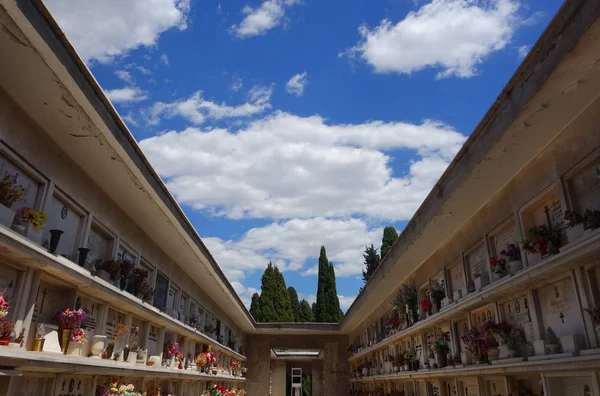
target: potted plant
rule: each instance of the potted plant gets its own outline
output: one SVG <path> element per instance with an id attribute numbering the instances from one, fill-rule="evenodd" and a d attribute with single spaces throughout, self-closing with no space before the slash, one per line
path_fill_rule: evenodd
<path id="1" fill-rule="evenodd" d="M 10 342 L 11 335 L 13 334 L 14 330 L 14 323 L 4 318 L 0 320 L 0 345 L 3 346 L 8 346 Z"/>
<path id="2" fill-rule="evenodd" d="M 558 353 L 560 347 L 560 343 L 556 335 L 553 330 L 549 327 L 547 328 L 546 337 L 546 345 L 548 348 L 550 352 L 550 354 L 554 354 Z"/>
<path id="3" fill-rule="evenodd" d="M 442 368 L 446 367 L 447 363 L 447 356 L 450 351 L 450 345 L 449 347 L 450 337 L 449 332 L 442 332 L 436 339 L 433 346 L 435 353 L 435 359 L 438 367 Z"/>
<path id="4" fill-rule="evenodd" d="M 497 281 L 506 275 L 506 260 L 502 259 L 497 259 L 493 257 L 492 256 L 489 260 L 490 268 L 492 272 L 493 280 Z"/>
<path id="5" fill-rule="evenodd" d="M 488 321 L 483 324 L 482 329 L 488 345 L 487 356 L 489 361 L 493 361 L 498 360 L 500 352 L 499 347 L 498 349 L 499 344 L 496 338 L 496 332 L 498 325 L 493 321 Z"/>
<path id="6" fill-rule="evenodd" d="M 521 353 L 521 347 L 528 344 L 523 332 L 520 328 L 516 327 L 512 327 L 508 339 L 508 353 L 510 358 L 518 357 Z"/>
<path id="7" fill-rule="evenodd" d="M 443 284 L 438 283 L 440 282 L 435 282 L 431 287 L 430 292 L 431 298 L 433 301 L 436 307 L 438 313 L 441 309 L 441 301 L 446 297 L 444 288 Z"/>
<path id="8" fill-rule="evenodd" d="M 425 315 L 430 316 L 432 313 L 432 304 L 429 295 L 426 295 L 421 302 L 422 313 L 425 317 Z"/>
<path id="9" fill-rule="evenodd" d="M 2 292 L 0 292 L 0 320 L 5 318 L 8 314 L 9 310 L 8 311 L 9 305 L 8 303 L 4 297 Z"/>
<path id="10" fill-rule="evenodd" d="M 87 334 L 84 329 L 78 327 L 73 330 L 71 339 L 69 344 L 67 350 L 66 354 L 72 356 L 81 356 L 82 344 L 87 342 Z"/>
<path id="11" fill-rule="evenodd" d="M 411 354 L 412 351 L 410 350 L 403 354 L 404 360 L 404 371 L 410 371 L 412 367 L 411 363 L 414 357 L 415 356 Z"/>
<path id="12" fill-rule="evenodd" d="M 507 257 L 510 274 L 514 274 L 522 269 L 523 267 L 521 259 L 521 253 L 519 247 L 513 243 L 509 243 L 505 249 L 501 251 L 501 255 Z"/>
<path id="13" fill-rule="evenodd" d="M 60 342 L 62 353 L 65 354 L 67 353 L 68 346 L 72 338 L 72 334 L 74 329 L 79 326 L 79 324 L 87 319 L 87 315 L 82 309 L 76 310 L 71 310 L 67 308 L 63 311 L 58 312 L 55 317 L 58 325 L 59 325 L 60 337 Z"/>
<path id="14" fill-rule="evenodd" d="M 39 244 L 41 239 L 41 235 L 40 231 L 44 226 L 48 220 L 47 215 L 44 213 L 28 207 L 22 207 L 16 211 L 16 214 L 12 226 L 13 229 L 34 242 Z"/>
<path id="15" fill-rule="evenodd" d="M 486 361 L 486 356 L 489 345 L 486 337 L 484 333 L 477 327 L 474 326 L 469 329 L 466 329 L 465 334 L 461 338 L 464 344 L 465 344 L 465 348 L 472 358 L 478 365 Z"/>
<path id="16" fill-rule="evenodd" d="M 503 322 L 498 323 L 493 330 L 493 334 L 496 340 L 499 345 L 508 345 L 511 331 L 512 329 L 512 325 L 505 321 L 501 321 Z"/>
<path id="17" fill-rule="evenodd" d="M 565 228 L 567 233 L 568 243 L 572 242 L 578 239 L 582 236 L 584 232 L 583 223 L 583 217 L 576 211 L 572 211 L 566 210 L 564 216 Z"/>
<path id="18" fill-rule="evenodd" d="M 551 230 L 547 225 L 542 225 L 540 226 L 534 226 L 527 231 L 527 238 L 522 243 L 523 249 L 529 254 L 533 254 L 540 253 L 542 259 L 548 255 L 552 255 L 558 253 L 558 249 L 560 245 L 560 232 Z"/>
<path id="19" fill-rule="evenodd" d="M 121 269 L 120 260 L 109 260 L 103 262 L 97 269 L 107 272 L 109 276 L 109 280 L 114 284 L 120 280 L 121 276 Z"/>
<path id="20" fill-rule="evenodd" d="M 127 259 L 121 259 L 123 260 L 119 260 L 120 272 L 120 278 L 119 282 L 120 282 L 119 286 L 121 290 L 125 290 L 127 288 L 127 284 L 129 280 L 129 277 L 133 270 L 135 266 L 132 262 Z"/>
<path id="21" fill-rule="evenodd" d="M 11 208 L 15 203 L 25 201 L 25 195 L 27 194 L 27 190 L 18 183 L 18 173 L 13 174 L 5 173 L 0 181 L 0 224 L 9 227 L 12 225 L 15 213 Z"/>

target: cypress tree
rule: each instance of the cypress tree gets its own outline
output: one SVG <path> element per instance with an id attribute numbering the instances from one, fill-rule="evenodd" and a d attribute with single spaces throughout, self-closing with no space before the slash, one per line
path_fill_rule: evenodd
<path id="1" fill-rule="evenodd" d="M 302 314 L 301 307 L 297 292 L 296 291 L 293 287 L 289 287 L 287 290 L 289 297 L 293 314 L 294 318 L 294 322 L 302 322 Z"/>
<path id="2" fill-rule="evenodd" d="M 250 313 L 253 317 L 256 322 L 263 322 L 260 310 L 260 297 L 258 293 L 254 293 L 252 296 L 252 300 L 250 309 Z"/>
<path id="3" fill-rule="evenodd" d="M 389 251 L 398 237 L 396 229 L 392 225 L 384 228 L 382 240 L 382 245 L 380 250 L 381 256 L 382 261 L 386 255 Z"/>
<path id="4" fill-rule="evenodd" d="M 365 268 L 362 272 L 363 281 L 366 283 L 374 272 L 378 266 L 380 262 L 380 258 L 378 253 L 376 249 L 372 243 L 370 247 L 366 247 L 365 251 L 363 255 Z"/>
<path id="5" fill-rule="evenodd" d="M 299 322 L 314 322 L 314 318 L 312 310 L 309 304 L 306 300 L 302 300 L 300 303 L 300 312 L 301 314 Z"/>
<path id="6" fill-rule="evenodd" d="M 279 269 L 276 265 L 274 268 L 275 278 L 275 283 L 276 291 L 274 304 L 277 315 L 278 313 L 276 322 L 294 322 L 294 313 L 291 304 L 290 299 L 283 275 Z"/>
<path id="7" fill-rule="evenodd" d="M 275 270 L 271 262 L 269 263 L 263 274 L 261 281 L 260 312 L 260 317 L 262 322 L 278 322 L 279 316 L 275 306 L 277 291 Z"/>
<path id="8" fill-rule="evenodd" d="M 340 321 L 343 315 L 340 307 L 336 289 L 335 273 L 333 265 L 329 263 L 326 255 L 326 251 L 323 245 L 320 252 L 318 268 L 318 281 L 317 298 L 316 303 L 313 309 L 316 322 L 336 323 Z"/>

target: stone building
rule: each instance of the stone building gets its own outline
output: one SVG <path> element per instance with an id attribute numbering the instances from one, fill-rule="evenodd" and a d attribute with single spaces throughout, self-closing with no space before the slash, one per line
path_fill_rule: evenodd
<path id="1" fill-rule="evenodd" d="M 98 387 L 114 381 L 148 391 L 159 389 L 181 396 L 197 395 L 213 385 L 246 390 L 250 396 L 289 395 L 291 367 L 312 375 L 312 395 L 494 396 L 501 395 L 600 395 L 600 340 L 596 329 L 600 323 L 600 59 L 600 0 L 567 0 L 408 225 L 339 324 L 256 324 L 172 196 L 150 165 L 110 102 L 40 0 L 0 0 L 0 234 L 0 290 L 9 307 L 0 328 L 14 322 L 14 334 L 0 348 L 0 395 L 94 395 Z M 70 342 L 64 355 L 61 350 L 73 336 L 56 326 L 56 312 L 68 309 L 82 309 L 88 316 L 80 325 L 87 333 L 88 343 Z M 48 221 L 40 231 L 20 220 L 22 206 L 46 213 Z M 195 357 L 208 355 L 211 349 L 216 361 L 201 371 Z M 233 361 L 248 369 L 244 376 L 231 366 Z M 177 343 L 181 356 L 169 357 Z"/>

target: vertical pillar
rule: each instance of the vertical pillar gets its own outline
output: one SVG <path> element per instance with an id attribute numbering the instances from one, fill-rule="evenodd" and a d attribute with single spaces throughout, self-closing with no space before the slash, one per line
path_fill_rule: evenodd
<path id="1" fill-rule="evenodd" d="M 24 305 L 23 303 L 19 312 L 19 317 L 22 318 L 19 330 L 16 325 L 14 330 L 18 333 L 25 329 L 23 344 L 30 350 L 33 346 L 33 342 L 36 333 L 36 329 L 32 327 L 33 318 L 38 289 L 40 284 L 41 274 L 40 270 L 29 270 L 30 277 L 28 277 L 29 287 L 24 291 L 23 296 Z"/>
<path id="2" fill-rule="evenodd" d="M 312 396 L 324 396 L 323 389 L 323 360 L 313 360 L 312 365 Z"/>
<path id="3" fill-rule="evenodd" d="M 163 352 L 165 341 L 165 333 L 166 331 L 164 327 L 162 327 L 158 329 L 158 334 L 157 351 L 156 351 L 159 356 L 160 356 L 161 360 L 163 359 Z"/>
<path id="4" fill-rule="evenodd" d="M 246 376 L 246 390 L 248 395 L 269 395 L 270 391 L 270 355 L 271 351 L 269 338 L 267 336 L 253 335 L 248 335 L 246 340 L 247 364 L 248 370 Z"/>

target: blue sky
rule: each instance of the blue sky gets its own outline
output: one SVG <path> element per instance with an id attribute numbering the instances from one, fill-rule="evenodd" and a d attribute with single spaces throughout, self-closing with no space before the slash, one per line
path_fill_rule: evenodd
<path id="1" fill-rule="evenodd" d="M 260 289 L 260 275 L 270 260 L 283 269 L 287 284 L 312 302 L 317 288 L 316 265 L 320 245 L 325 245 L 336 267 L 338 294 L 345 310 L 360 290 L 363 246 L 372 243 L 379 248 L 383 226 L 394 225 L 400 232 L 563 2 L 556 0 L 325 0 L 103 0 L 46 0 L 47 4 L 120 113 L 145 152 L 179 202 L 244 301 L 248 302 L 253 292 Z"/>

